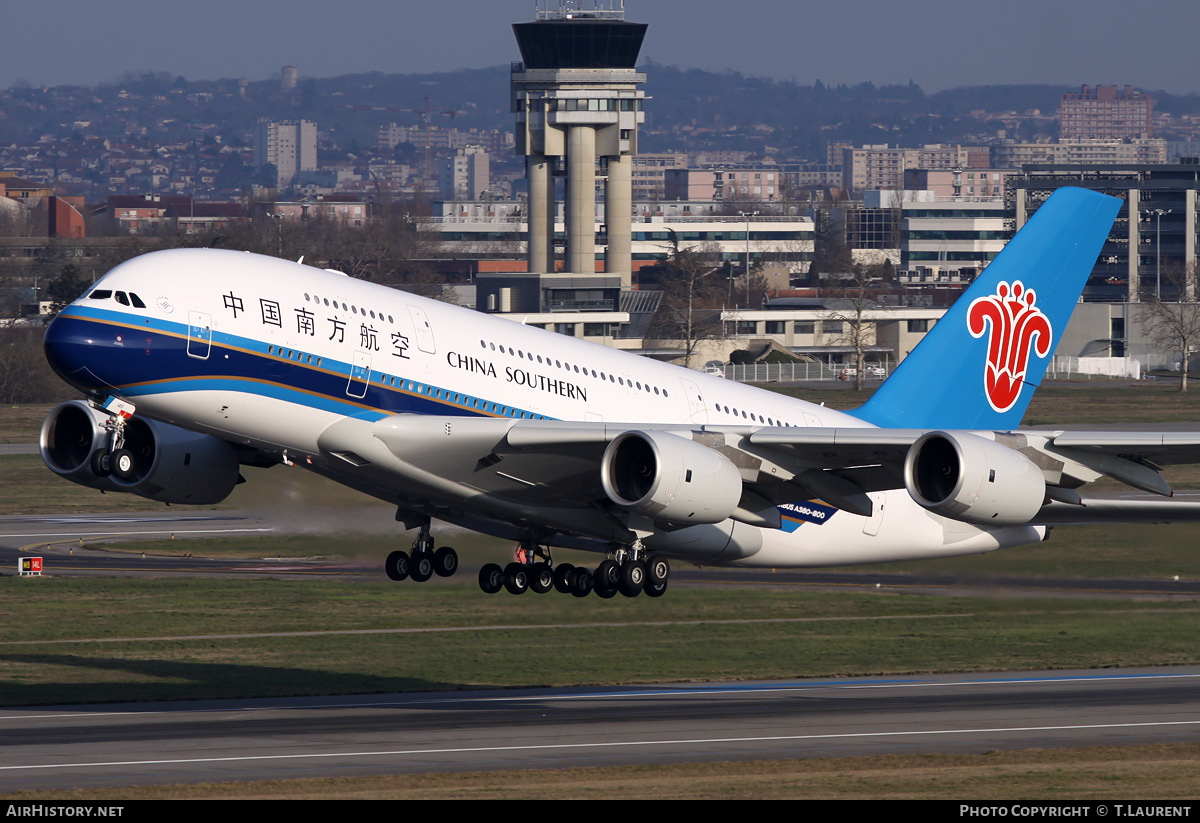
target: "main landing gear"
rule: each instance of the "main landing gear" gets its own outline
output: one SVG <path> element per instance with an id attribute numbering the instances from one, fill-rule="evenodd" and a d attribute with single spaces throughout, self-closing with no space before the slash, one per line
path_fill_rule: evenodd
<path id="1" fill-rule="evenodd" d="M 651 597 L 660 597 L 666 592 L 670 571 L 669 559 L 659 554 L 647 554 L 639 540 L 634 546 L 615 548 L 594 571 L 564 563 L 553 565 L 549 550 L 535 545 L 524 543 L 516 550 L 516 560 L 504 567 L 492 563 L 484 565 L 479 574 L 479 584 L 482 591 L 493 595 L 503 589 L 516 596 L 532 589 L 536 593 L 546 593 L 552 589 L 582 598 L 594 591 L 599 597 L 609 599 L 619 593 L 629 598 L 643 593 Z"/>
<path id="2" fill-rule="evenodd" d="M 430 532 L 430 525 L 427 520 L 421 527 L 410 554 L 403 551 L 395 551 L 389 554 L 385 562 L 385 570 L 389 578 L 394 581 L 400 581 L 409 578 L 417 582 L 426 582 L 435 575 L 441 577 L 450 577 L 457 571 L 459 563 L 458 555 L 454 549 L 449 547 L 434 548 L 434 542 Z"/>

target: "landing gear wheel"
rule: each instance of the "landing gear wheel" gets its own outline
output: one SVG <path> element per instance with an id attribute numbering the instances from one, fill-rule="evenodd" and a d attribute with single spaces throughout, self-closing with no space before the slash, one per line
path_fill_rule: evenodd
<path id="1" fill-rule="evenodd" d="M 109 453 L 105 451 L 98 451 L 91 457 L 91 468 L 93 473 L 98 477 L 108 477 L 111 473 L 111 462 Z"/>
<path id="2" fill-rule="evenodd" d="M 110 464 L 112 472 L 119 478 L 125 480 L 130 480 L 134 479 L 135 462 L 133 453 L 126 449 L 117 449 L 112 454 L 110 458 Z"/>
<path id="3" fill-rule="evenodd" d="M 661 597 L 667 591 L 667 583 L 655 584 L 648 581 L 642 591 L 649 597 Z"/>
<path id="4" fill-rule="evenodd" d="M 670 565 L 669 561 L 665 556 L 658 554 L 652 554 L 648 559 L 646 565 L 647 580 L 646 581 L 647 588 L 651 585 L 661 585 L 665 586 L 670 576 Z"/>
<path id="5" fill-rule="evenodd" d="M 606 559 L 599 564 L 593 575 L 595 588 L 600 589 L 608 589 L 617 590 L 621 577 L 621 572 L 620 567 L 614 560 Z"/>
<path id="6" fill-rule="evenodd" d="M 397 581 L 401 581 L 407 578 L 410 573 L 410 559 L 407 553 L 403 551 L 394 551 L 388 555 L 385 564 L 385 570 L 390 580 Z"/>
<path id="7" fill-rule="evenodd" d="M 544 563 L 537 563 L 530 567 L 527 574 L 528 578 L 529 588 L 536 593 L 541 594 L 547 593 L 554 588 L 554 572 L 548 564 Z"/>
<path id="8" fill-rule="evenodd" d="M 479 576 L 479 584 L 480 588 L 484 593 L 491 594 L 497 593 L 505 586 L 505 574 L 503 569 L 497 564 L 490 563 L 485 565 L 480 569 Z"/>
<path id="9" fill-rule="evenodd" d="M 573 582 L 581 570 L 577 570 L 573 565 L 564 563 L 556 566 L 553 573 L 554 577 L 554 585 L 556 590 L 561 593 L 567 593 L 573 590 Z"/>
<path id="10" fill-rule="evenodd" d="M 434 570 L 434 563 L 428 552 L 423 552 L 414 556 L 411 561 L 410 574 L 411 579 L 417 582 L 426 582 L 433 576 Z"/>
<path id="11" fill-rule="evenodd" d="M 450 577 L 456 572 L 459 564 L 458 556 L 454 549 L 447 547 L 438 548 L 433 557 L 433 571 L 440 577 Z"/>
<path id="12" fill-rule="evenodd" d="M 573 596 L 581 598 L 585 597 L 593 591 L 593 578 L 590 572 L 585 569 L 575 569 L 573 573 L 569 590 Z"/>
<path id="13" fill-rule="evenodd" d="M 641 593 L 646 583 L 646 568 L 643 562 L 635 560 L 629 560 L 621 568 L 621 573 L 619 587 L 620 592 L 627 597 L 634 597 Z"/>
<path id="14" fill-rule="evenodd" d="M 518 595 L 522 594 L 529 588 L 529 582 L 526 568 L 524 564 L 514 562 L 507 565 L 504 572 L 505 576 L 504 586 L 511 594 Z"/>

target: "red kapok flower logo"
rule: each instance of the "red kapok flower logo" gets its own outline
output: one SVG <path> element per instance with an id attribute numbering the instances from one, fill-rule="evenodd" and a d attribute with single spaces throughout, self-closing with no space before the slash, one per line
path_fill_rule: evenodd
<path id="1" fill-rule="evenodd" d="M 1041 359 L 1049 354 L 1053 335 L 1051 325 L 1045 314 L 1035 306 L 1036 292 L 1025 288 L 1020 280 L 1010 284 L 1001 280 L 995 294 L 978 298 L 968 307 L 967 322 L 969 333 L 976 338 L 982 337 L 990 323 L 990 332 L 985 379 L 985 391 L 990 405 L 997 412 L 1006 412 L 1014 406 L 1019 398 L 1031 350 Z"/>

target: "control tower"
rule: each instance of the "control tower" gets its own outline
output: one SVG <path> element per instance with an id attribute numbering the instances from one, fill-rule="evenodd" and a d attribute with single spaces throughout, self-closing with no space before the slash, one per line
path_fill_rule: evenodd
<path id="1" fill-rule="evenodd" d="M 622 277 L 622 286 L 629 289 L 631 278 L 632 155 L 637 151 L 637 126 L 644 121 L 642 84 L 646 77 L 634 68 L 648 25 L 624 21 L 624 0 L 538 0 L 535 22 L 513 24 L 523 62 L 511 66 L 511 106 L 516 115 L 516 151 L 525 156 L 529 198 L 528 271 L 546 273 L 554 272 L 555 175 L 565 172 L 566 272 L 591 275 L 595 273 L 595 198 L 597 158 L 605 181 L 605 221 L 608 241 L 604 272 Z"/>

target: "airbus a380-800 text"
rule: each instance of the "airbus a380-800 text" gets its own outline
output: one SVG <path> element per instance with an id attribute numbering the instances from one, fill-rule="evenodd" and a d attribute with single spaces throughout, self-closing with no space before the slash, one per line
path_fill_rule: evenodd
<path id="1" fill-rule="evenodd" d="M 517 559 L 480 570 L 480 588 L 658 596 L 666 591 L 672 558 L 699 564 L 782 568 L 873 563 L 980 553 L 1044 540 L 1053 523 L 1200 520 L 1199 505 L 1172 500 L 1160 466 L 1200 459 L 1200 433 L 1023 431 L 1017 428 L 1117 213 L 1119 200 L 1078 189 L 1063 189 L 1050 198 L 865 404 L 843 412 L 285 260 L 225 250 L 189 249 L 150 253 L 117 266 L 50 322 L 44 351 L 57 374 L 86 395 L 52 409 L 41 430 L 41 452 L 49 469 L 82 485 L 173 503 L 211 504 L 225 499 L 240 480 L 240 466 L 297 465 L 396 505 L 398 521 L 419 533 L 410 551 L 394 550 L 384 564 L 393 580 L 454 574 L 459 560 L 453 548 L 435 546 L 430 522 L 444 521 L 518 542 Z M 1106 475 L 1161 499 L 1084 499 L 1078 489 Z M 592 550 L 603 556 L 595 569 L 553 563 L 554 547 Z"/>

